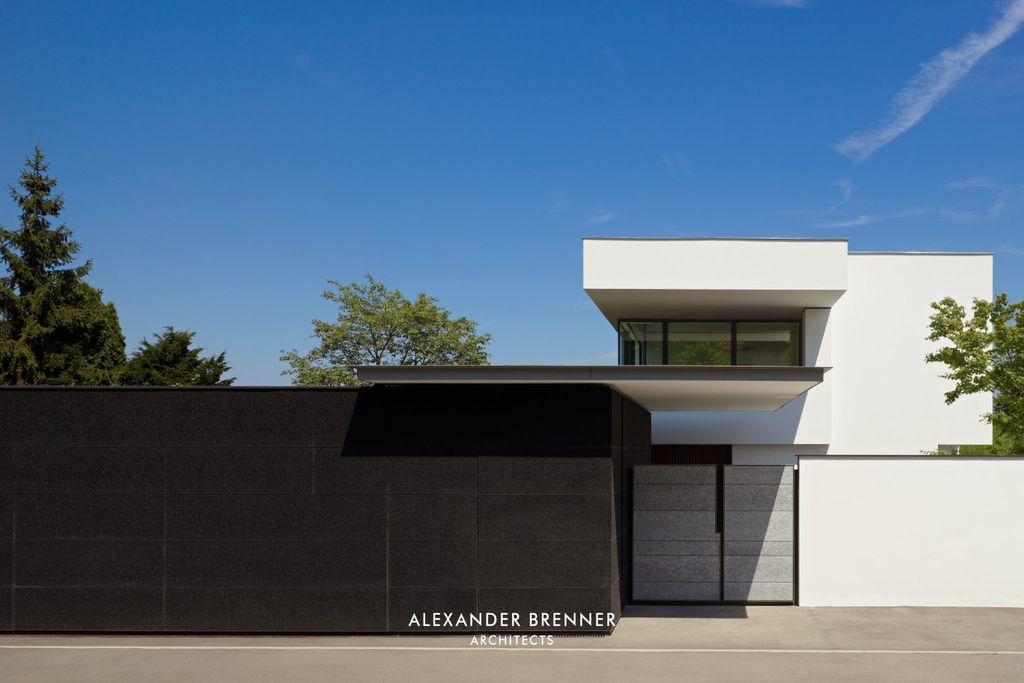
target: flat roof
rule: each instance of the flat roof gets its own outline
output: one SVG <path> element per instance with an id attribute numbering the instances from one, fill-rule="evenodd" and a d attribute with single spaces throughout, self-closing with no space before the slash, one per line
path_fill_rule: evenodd
<path id="1" fill-rule="evenodd" d="M 495 366 L 360 366 L 355 369 L 360 380 L 384 385 L 407 384 L 593 384 L 611 387 L 652 411 L 772 411 L 782 407 L 821 382 L 829 367 L 779 366 L 677 366 L 499 365 Z"/>

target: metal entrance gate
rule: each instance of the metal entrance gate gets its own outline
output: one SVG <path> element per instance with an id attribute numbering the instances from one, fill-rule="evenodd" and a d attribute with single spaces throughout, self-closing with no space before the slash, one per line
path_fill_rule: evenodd
<path id="1" fill-rule="evenodd" d="M 755 465 L 659 465 L 634 467 L 632 599 L 636 602 L 671 603 L 675 602 L 788 603 L 795 602 L 795 479 L 793 466 Z"/>

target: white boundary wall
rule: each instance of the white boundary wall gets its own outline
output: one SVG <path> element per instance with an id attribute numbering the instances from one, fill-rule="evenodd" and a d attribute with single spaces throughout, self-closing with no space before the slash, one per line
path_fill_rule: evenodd
<path id="1" fill-rule="evenodd" d="M 817 456 L 800 458 L 798 527 L 799 603 L 803 606 L 961 606 L 1024 607 L 1024 457 L 941 456 L 937 457 Z"/>

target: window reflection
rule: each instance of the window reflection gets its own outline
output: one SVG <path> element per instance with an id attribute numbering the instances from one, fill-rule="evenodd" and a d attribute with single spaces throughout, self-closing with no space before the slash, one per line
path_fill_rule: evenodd
<path id="1" fill-rule="evenodd" d="M 624 322 L 620 324 L 619 337 L 619 365 L 663 365 L 663 322 Z"/>
<path id="2" fill-rule="evenodd" d="M 731 323 L 671 322 L 668 326 L 668 365 L 729 365 L 731 361 Z"/>
<path id="3" fill-rule="evenodd" d="M 799 323 L 791 322 L 743 322 L 736 325 L 736 337 L 737 365 L 794 366 L 799 365 Z"/>
<path id="4" fill-rule="evenodd" d="M 801 362 L 800 353 L 800 323 L 796 321 L 762 321 L 750 322 L 728 321 L 627 321 L 619 323 L 619 365 L 731 365 L 799 366 Z"/>

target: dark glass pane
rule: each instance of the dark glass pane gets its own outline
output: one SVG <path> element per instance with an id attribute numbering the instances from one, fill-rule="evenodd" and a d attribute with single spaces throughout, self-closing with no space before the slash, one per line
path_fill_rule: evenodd
<path id="1" fill-rule="evenodd" d="M 663 345 L 662 331 L 663 327 L 661 322 L 621 322 L 619 330 L 619 365 L 661 365 Z"/>
<path id="2" fill-rule="evenodd" d="M 729 365 L 731 361 L 731 323 L 695 323 L 673 322 L 668 324 L 668 365 Z"/>
<path id="3" fill-rule="evenodd" d="M 800 329 L 798 322 L 757 322 L 757 323 L 737 323 L 737 365 L 796 366 L 800 365 L 799 353 L 800 345 L 799 341 Z"/>

